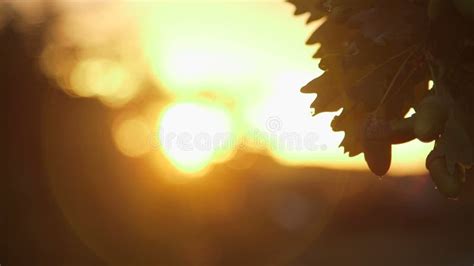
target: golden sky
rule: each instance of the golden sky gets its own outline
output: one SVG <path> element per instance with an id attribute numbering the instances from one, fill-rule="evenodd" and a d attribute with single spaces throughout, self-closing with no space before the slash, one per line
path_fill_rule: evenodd
<path id="1" fill-rule="evenodd" d="M 305 16 L 293 17 L 293 6 L 282 1 L 235 1 L 175 0 L 171 1 L 99 1 L 55 1 L 61 16 L 52 27 L 48 43 L 41 59 L 41 65 L 46 73 L 54 78 L 67 93 L 83 97 L 95 97 L 111 108 L 118 108 L 125 114 L 118 117 L 111 132 L 119 150 L 129 157 L 148 156 L 153 164 L 153 153 L 164 154 L 169 163 L 181 171 L 191 173 L 202 172 L 214 163 L 226 161 L 239 149 L 243 148 L 268 152 L 281 163 L 292 165 L 306 165 L 350 169 L 366 169 L 363 157 L 348 158 L 338 146 L 344 134 L 332 132 L 329 125 L 334 114 L 324 114 L 313 117 L 309 107 L 315 95 L 299 94 L 299 88 L 322 72 L 317 68 L 318 62 L 311 58 L 317 47 L 305 46 L 305 41 L 318 24 L 305 25 Z M 424 172 L 424 158 L 433 145 L 414 141 L 408 144 L 396 146 L 393 151 L 392 174 L 412 174 Z M 150 98 L 140 112 L 129 112 L 126 105 L 140 94 L 149 79 L 164 98 Z M 34 8 L 22 3 L 15 4 L 29 20 L 35 21 L 41 12 L 39 0 Z M 66 47 L 78 47 L 79 55 L 71 56 Z"/>

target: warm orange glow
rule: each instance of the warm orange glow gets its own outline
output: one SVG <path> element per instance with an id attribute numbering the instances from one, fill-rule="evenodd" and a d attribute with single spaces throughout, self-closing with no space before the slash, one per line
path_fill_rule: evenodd
<path id="1" fill-rule="evenodd" d="M 104 103 L 112 105 L 119 105 L 129 100 L 135 93 L 137 89 L 137 85 L 135 80 L 125 68 L 119 63 L 104 59 L 85 59 L 76 65 L 71 75 L 70 82 L 73 92 L 82 97 L 90 97 L 95 96 L 102 100 Z"/>
<path id="2" fill-rule="evenodd" d="M 138 37 L 133 33 L 137 32 L 134 21 L 128 14 L 129 10 L 119 3 L 105 2 L 98 4 L 94 1 L 88 2 L 74 3 L 66 1 L 57 1 L 57 8 L 61 10 L 61 14 L 49 30 L 47 44 L 43 52 L 40 62 L 46 74 L 57 80 L 58 84 L 67 92 L 75 96 L 96 98 L 106 105 L 115 108 L 123 106 L 135 97 L 140 90 L 146 68 L 143 62 L 141 50 L 138 46 Z M 83 5 L 93 5 L 93 8 L 82 8 Z"/>
<path id="3" fill-rule="evenodd" d="M 201 173 L 212 163 L 229 155 L 232 150 L 232 123 L 228 114 L 220 108 L 199 103 L 187 102 L 170 105 L 164 112 L 158 122 L 158 133 L 160 148 L 173 165 L 183 172 L 196 174 Z"/>
<path id="4" fill-rule="evenodd" d="M 119 121 L 113 133 L 114 140 L 119 150 L 125 155 L 131 157 L 138 157 L 145 154 L 151 150 L 151 143 L 152 133 L 145 122 L 137 118 L 133 119 L 128 119 Z"/>
<path id="5" fill-rule="evenodd" d="M 315 95 L 301 95 L 298 88 L 322 73 L 312 56 L 317 48 L 303 45 L 307 38 L 317 26 L 317 22 L 308 26 L 304 25 L 305 17 L 293 17 L 293 6 L 278 0 L 241 2 L 229 1 L 161 1 L 150 3 L 105 3 L 93 9 L 74 9 L 74 5 L 59 1 L 58 6 L 62 11 L 62 16 L 53 28 L 51 37 L 42 57 L 42 66 L 68 93 L 84 97 L 95 97 L 110 107 L 123 107 L 145 89 L 141 84 L 153 83 L 171 107 L 159 111 L 161 127 L 176 130 L 191 130 L 192 135 L 200 130 L 213 133 L 217 130 L 229 130 L 249 147 L 265 150 L 282 163 L 294 165 L 309 165 L 350 169 L 366 169 L 363 157 L 347 158 L 338 146 L 344 134 L 331 132 L 330 121 L 335 114 L 323 114 L 316 117 L 311 116 L 309 106 Z M 392 174 L 402 174 L 424 172 L 424 159 L 432 145 L 415 142 L 394 147 Z M 216 156 L 215 150 L 187 152 L 174 151 L 163 149 L 164 153 L 176 167 L 185 172 L 199 172 L 218 160 L 224 162 L 230 156 Z M 196 100 L 204 94 L 211 95 L 212 101 L 188 105 L 183 102 Z M 219 115 L 212 104 L 225 105 L 230 115 Z M 70 46 L 78 48 L 77 54 L 70 53 Z M 27 17 L 31 13 L 23 8 Z M 208 119 L 203 119 L 195 114 L 200 114 Z"/>

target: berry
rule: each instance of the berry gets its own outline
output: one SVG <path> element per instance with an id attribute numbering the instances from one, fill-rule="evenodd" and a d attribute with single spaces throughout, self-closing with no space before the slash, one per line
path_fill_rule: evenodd
<path id="1" fill-rule="evenodd" d="M 436 155 L 434 152 L 431 152 L 429 156 L 427 157 L 426 166 L 430 173 L 432 179 L 441 193 L 449 198 L 457 198 L 461 191 L 462 182 L 464 178 L 464 172 L 461 166 L 457 164 L 453 174 L 450 174 L 447 168 L 447 165 L 445 157 Z"/>
<path id="2" fill-rule="evenodd" d="M 421 141 L 426 142 L 430 142 L 438 138 L 444 129 L 445 123 L 448 117 L 448 110 L 446 105 L 440 97 L 434 96 L 428 96 L 421 102 L 419 106 L 415 115 L 414 128 L 414 133 L 416 137 Z"/>

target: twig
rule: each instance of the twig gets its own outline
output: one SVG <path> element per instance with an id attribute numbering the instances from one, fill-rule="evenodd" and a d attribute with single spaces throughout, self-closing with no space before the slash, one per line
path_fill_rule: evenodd
<path id="1" fill-rule="evenodd" d="M 417 45 L 412 45 L 414 46 L 409 47 L 406 49 L 388 59 L 379 65 L 374 69 L 365 75 L 355 82 L 355 84 L 358 84 L 380 69 L 389 63 L 398 58 L 402 56 L 411 50 L 415 48 L 416 48 Z"/>
<path id="2" fill-rule="evenodd" d="M 405 67 L 408 62 L 411 58 L 417 51 L 417 49 L 413 49 L 411 52 L 405 59 L 398 69 L 397 72 L 391 81 L 391 82 L 384 94 L 375 112 L 377 112 L 385 101 L 402 71 Z"/>
<path id="3" fill-rule="evenodd" d="M 410 72 L 398 87 L 398 90 L 394 92 L 394 96 L 395 95 L 405 86 L 408 81 L 418 69 L 417 68 L 413 68 Z"/>

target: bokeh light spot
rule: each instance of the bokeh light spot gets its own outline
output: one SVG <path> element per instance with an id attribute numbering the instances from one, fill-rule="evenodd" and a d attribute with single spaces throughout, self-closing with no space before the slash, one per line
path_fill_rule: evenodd
<path id="1" fill-rule="evenodd" d="M 134 119 L 128 119 L 118 122 L 116 127 L 113 133 L 114 140 L 118 149 L 125 155 L 131 157 L 137 157 L 141 156 L 145 154 L 151 150 L 151 140 L 150 142 L 152 136 L 151 131 L 145 122 L 136 118 Z"/>
<path id="2" fill-rule="evenodd" d="M 84 60 L 77 64 L 71 75 L 70 82 L 73 92 L 79 96 L 84 97 L 91 97 L 96 96 L 100 98 L 104 103 L 112 105 L 119 105 L 128 101 L 135 93 L 137 89 L 137 85 L 136 82 L 127 70 L 120 64 L 111 60 L 105 59 L 94 58 Z"/>

